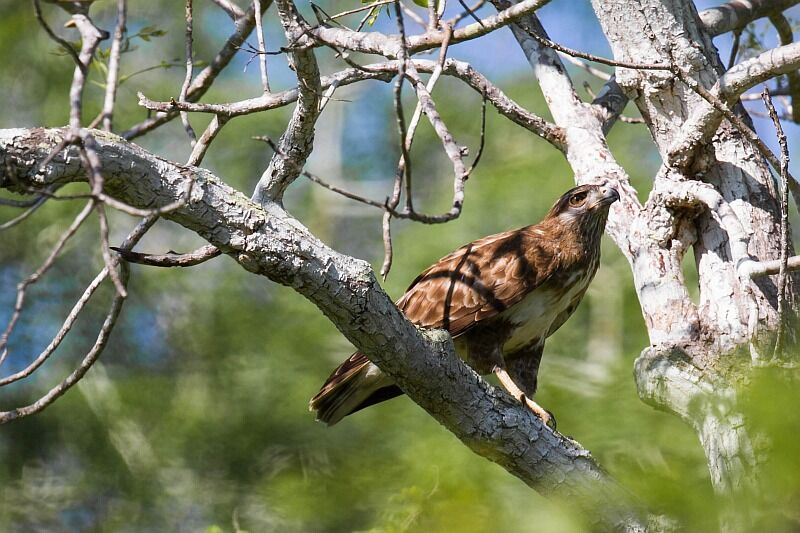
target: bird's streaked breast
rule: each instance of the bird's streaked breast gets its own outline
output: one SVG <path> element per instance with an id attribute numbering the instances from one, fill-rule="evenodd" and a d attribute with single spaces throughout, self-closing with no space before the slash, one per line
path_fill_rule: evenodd
<path id="1" fill-rule="evenodd" d="M 509 353 L 528 345 L 535 339 L 542 339 L 546 338 L 556 317 L 573 304 L 575 297 L 585 291 L 594 274 L 594 270 L 587 270 L 582 269 L 571 272 L 565 279 L 549 281 L 526 296 L 523 300 L 500 315 L 497 319 L 506 320 L 516 325 L 511 334 L 503 346 L 503 352 Z"/>

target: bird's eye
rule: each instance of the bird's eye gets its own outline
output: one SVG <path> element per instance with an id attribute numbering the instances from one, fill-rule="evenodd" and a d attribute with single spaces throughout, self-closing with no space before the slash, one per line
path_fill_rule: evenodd
<path id="1" fill-rule="evenodd" d="M 573 207 L 578 207 L 582 205 L 585 201 L 587 196 L 587 192 L 580 192 L 570 197 L 569 201 L 569 205 Z"/>

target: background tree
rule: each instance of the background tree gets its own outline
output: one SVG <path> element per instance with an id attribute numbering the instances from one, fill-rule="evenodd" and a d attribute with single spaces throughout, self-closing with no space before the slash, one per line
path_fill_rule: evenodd
<path id="1" fill-rule="evenodd" d="M 501 206 L 529 205 L 507 154 L 496 155 L 491 175 L 509 177 L 490 188 L 466 183 L 484 149 L 481 101 L 563 153 L 578 184 L 611 177 L 622 193 L 607 230 L 629 265 L 650 343 L 634 363 L 639 397 L 682 418 L 699 436 L 725 528 L 744 527 L 767 520 L 784 525 L 796 507 L 797 482 L 783 479 L 792 449 L 782 438 L 793 420 L 758 401 L 761 389 L 792 404 L 794 324 L 791 319 L 796 302 L 788 224 L 788 152 L 776 157 L 756 135 L 739 98 L 754 86 L 777 78 L 784 114 L 793 118 L 794 74 L 800 60 L 784 11 L 796 2 L 733 3 L 698 13 L 688 1 L 594 2 L 595 17 L 613 50 L 613 61 L 570 49 L 550 40 L 534 14 L 546 1 L 446 7 L 377 2 L 332 15 L 333 7 L 295 6 L 291 1 L 255 2 L 246 9 L 225 0 L 201 7 L 187 1 L 181 22 L 184 40 L 175 39 L 176 26 L 167 30 L 134 22 L 122 0 L 112 8 L 87 2 L 59 2 L 18 13 L 17 33 L 37 22 L 65 57 L 39 57 L 32 67 L 73 62 L 66 128 L 4 130 L 0 136 L 6 229 L 19 232 L 3 276 L 24 280 L 9 300 L 8 325 L 0 341 L 11 408 L 0 415 L 5 423 L 40 411 L 80 380 L 86 402 L 108 429 L 108 440 L 131 474 L 159 471 L 161 486 L 121 505 L 83 501 L 73 509 L 85 521 L 128 522 L 148 496 L 180 487 L 148 443 L 148 430 L 127 419 L 120 397 L 97 363 L 129 293 L 129 266 L 110 250 L 110 243 L 129 251 L 162 217 L 174 221 L 208 242 L 189 255 L 123 256 L 136 261 L 190 267 L 224 252 L 248 271 L 289 286 L 308 298 L 351 342 L 397 380 L 410 397 L 474 451 L 492 460 L 547 497 L 566 498 L 582 512 L 570 526 L 644 528 L 647 512 L 672 514 L 689 523 L 708 525 L 708 510 L 695 503 L 696 514 L 658 501 L 657 491 L 645 490 L 645 502 L 633 501 L 577 443 L 543 427 L 536 418 L 470 371 L 454 355 L 446 334 L 417 331 L 399 314 L 365 263 L 326 246 L 297 220 L 333 234 L 310 201 L 315 193 L 292 185 L 301 176 L 382 212 L 383 275 L 392 267 L 394 249 L 419 258 L 412 272 L 440 255 L 391 238 L 393 219 L 435 224 L 455 220 L 474 202 L 477 220 Z M 397 149 L 366 139 L 344 146 L 394 178 L 388 196 L 352 190 L 363 183 L 329 183 L 338 177 L 310 174 L 303 169 L 315 150 L 327 150 L 319 139 L 346 89 L 359 97 L 353 130 L 375 119 L 368 106 L 382 95 L 358 95 L 357 87 L 368 80 L 391 82 Z M 290 332 L 285 312 L 270 320 L 248 276 L 227 283 L 216 298 L 197 287 L 218 261 L 209 261 L 187 275 L 186 290 L 159 300 L 184 321 L 183 336 L 169 335 L 169 347 L 223 359 L 232 346 L 227 341 L 207 352 L 214 329 L 203 331 L 198 314 L 224 321 L 233 284 L 244 285 L 257 307 L 248 336 L 257 337 L 265 321 Z M 453 58 L 504 31 L 507 25 L 534 72 L 551 118 L 537 116 L 527 83 L 518 103 L 469 63 Z M 196 410 L 192 442 L 228 422 L 222 414 L 205 419 L 210 408 L 258 418 L 287 395 L 285 387 L 267 399 L 213 397 L 225 387 L 202 364 L 169 400 Z M 663 164 L 640 171 L 653 179 L 633 184 L 606 139 L 630 98 L 641 114 Z M 247 137 L 282 131 L 278 142 L 265 139 L 272 153 L 250 199 L 239 191 L 253 187 L 229 179 Z M 259 97 L 222 104 L 198 103 L 233 99 L 210 89 L 238 52 L 258 70 Z M 158 329 L 152 306 L 141 301 L 127 327 L 127 358 L 165 349 L 149 333 Z M 91 337 L 83 356 L 55 387 L 23 389 L 24 380 L 39 375 L 54 352 L 78 350 Z M 129 81 L 133 72 L 185 66 L 180 89 L 165 76 L 140 86 L 139 104 L 154 113 L 138 123 Z M 407 527 L 424 514 L 425 496 L 435 490 L 401 492 L 399 516 L 386 515 L 385 527 Z M 63 323 L 52 324 L 62 308 L 95 247 L 103 263 Z M 580 99 L 559 54 L 606 81 L 589 103 Z M 274 517 L 256 505 L 245 505 L 251 523 L 309 527 L 307 512 Z M 25 522 L 25 470 L 6 474 L 21 483 L 7 492 L 10 523 Z M 225 12 L 234 31 L 214 52 L 194 27 L 208 13 L 209 36 Z M 756 32 L 746 25 L 764 16 L 777 31 L 781 46 L 754 54 Z M 437 152 L 443 152 L 453 175 L 451 196 L 430 178 Z M 233 148 L 206 171 L 199 167 L 211 143 L 228 135 Z M 129 234 L 109 237 L 111 210 L 142 219 Z M 619 262 L 609 290 L 589 302 L 597 316 L 625 284 Z M 249 425 L 236 432 L 243 454 L 274 437 L 275 429 L 242 437 Z M 436 96 L 435 86 L 450 76 L 478 96 Z M 735 33 L 728 67 L 723 66 L 710 37 Z M 352 221 L 339 245 L 346 254 L 369 236 Z M 321 352 L 338 352 L 312 368 L 324 368 L 345 352 L 320 339 L 301 365 Z M 216 504 L 238 529 L 241 494 Z M 694 253 L 698 288 L 695 300 L 683 272 L 688 251 Z M 238 348 L 247 353 L 293 341 L 257 338 Z M 190 139 L 186 166 L 160 158 L 179 156 L 181 137 Z M 349 527 L 354 517 L 331 512 L 326 527 Z M 157 62 L 137 47 L 164 38 Z M 597 432 L 606 434 L 626 411 L 611 411 Z M 249 378 L 260 375 L 250 359 L 232 358 Z M 45 203 L 51 212 L 38 224 L 47 231 L 26 230 Z M 516 130 L 494 149 L 508 150 L 508 138 L 527 144 L 529 135 Z M 326 470 L 301 453 L 299 472 Z M 34 283 L 47 283 L 48 300 L 28 296 Z M 275 80 L 287 81 L 286 63 L 294 73 L 295 87 L 278 91 Z M 69 263 L 54 262 L 73 241 L 79 250 Z M 615 391 L 607 376 L 600 387 L 604 407 Z M 22 268 L 35 256 L 46 258 L 29 278 Z M 95 294 L 111 301 L 107 312 L 91 307 Z M 459 234 L 453 245 L 499 228 Z M 613 78 L 581 60 L 614 66 Z M 169 358 L 175 376 L 184 379 L 184 362 Z M 173 237 L 162 236 L 152 245 L 175 249 Z M 24 103 L 23 90 L 24 78 L 8 92 Z M 295 338 L 306 338 L 309 325 L 298 319 Z M 314 386 L 297 391 L 295 404 L 302 405 Z M 556 183 L 539 209 L 568 185 Z M 292 105 L 291 116 L 262 113 Z M 188 510 L 178 523 L 205 520 Z M 57 36 L 70 31 L 80 34 L 77 44 Z M 259 383 L 285 383 L 267 371 Z M 120 215 L 112 218 L 111 228 L 131 224 Z M 544 191 L 541 178 L 532 180 L 530 192 Z M 638 486 L 619 468 L 622 486 Z M 590 379 L 575 378 L 573 388 L 583 390 Z M 407 231 L 437 235 L 435 226 Z M 297 368 L 298 358 L 285 354 L 282 361 Z M 609 361 L 587 356 L 595 366 L 608 367 Z M 396 154 L 398 163 L 386 167 L 386 154 Z M 39 437 L 43 423 L 22 435 Z M 305 440 L 293 421 L 295 444 Z M 410 155 L 417 128 L 423 137 Z M 193 129 L 206 114 L 202 135 Z M 76 215 L 71 201 L 86 202 Z M 246 150 L 263 159 L 263 147 Z M 51 21 L 69 20 L 67 31 Z M 538 219 L 527 214 L 515 226 Z M 325 375 L 314 369 L 311 384 Z M 312 507 L 298 496 L 298 509 Z"/>

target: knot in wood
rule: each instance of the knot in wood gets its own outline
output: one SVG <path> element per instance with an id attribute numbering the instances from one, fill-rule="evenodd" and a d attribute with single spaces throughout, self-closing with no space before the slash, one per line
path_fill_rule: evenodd
<path id="1" fill-rule="evenodd" d="M 237 260 L 244 268 L 250 272 L 255 273 L 260 273 L 260 264 L 254 257 L 249 254 L 242 252 L 237 256 Z"/>

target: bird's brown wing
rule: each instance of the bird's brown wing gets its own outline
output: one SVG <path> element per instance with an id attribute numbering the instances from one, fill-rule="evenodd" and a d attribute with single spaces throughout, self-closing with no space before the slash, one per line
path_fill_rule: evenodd
<path id="1" fill-rule="evenodd" d="M 523 228 L 480 239 L 461 248 L 440 260 L 417 277 L 397 305 L 412 322 L 421 327 L 446 329 L 455 337 L 464 333 L 480 322 L 495 316 L 517 303 L 549 277 L 554 267 L 553 255 L 546 252 L 530 228 Z"/>
<path id="2" fill-rule="evenodd" d="M 552 247 L 532 226 L 491 236 L 475 241 L 448 255 L 420 274 L 397 304 L 410 320 L 418 326 L 430 328 L 445 328 L 455 337 L 464 333 L 477 324 L 497 315 L 518 302 L 550 276 L 556 267 Z M 402 394 L 402 390 L 379 373 L 370 374 L 371 363 L 363 354 L 356 352 L 336 369 L 310 403 L 310 408 L 316 411 L 318 419 L 333 424 L 345 416 L 365 407 Z"/>

